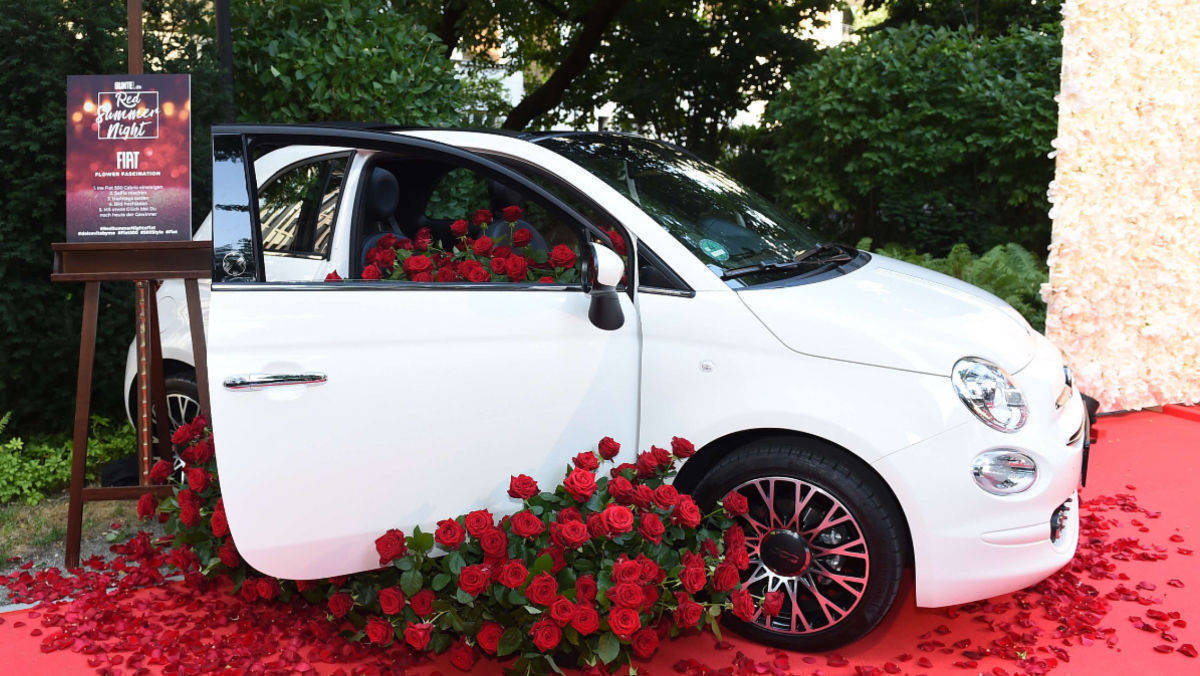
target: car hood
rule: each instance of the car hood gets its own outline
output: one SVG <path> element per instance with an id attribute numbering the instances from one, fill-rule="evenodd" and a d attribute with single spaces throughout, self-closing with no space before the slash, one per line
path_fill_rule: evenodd
<path id="1" fill-rule="evenodd" d="M 869 262 L 844 276 L 813 283 L 798 283 L 739 289 L 739 298 L 785 345 L 795 351 L 815 356 L 949 377 L 953 364 L 964 356 L 984 357 L 1014 374 L 1031 361 L 1036 348 L 1036 333 L 1014 309 L 996 296 L 958 279 L 873 253 Z"/>

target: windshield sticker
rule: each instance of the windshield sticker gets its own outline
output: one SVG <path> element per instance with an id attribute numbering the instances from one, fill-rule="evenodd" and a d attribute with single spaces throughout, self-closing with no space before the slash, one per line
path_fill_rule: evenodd
<path id="1" fill-rule="evenodd" d="M 729 254 L 725 247 L 716 241 L 709 239 L 701 239 L 699 242 L 699 248 L 707 255 L 715 260 L 723 262 L 729 259 Z"/>

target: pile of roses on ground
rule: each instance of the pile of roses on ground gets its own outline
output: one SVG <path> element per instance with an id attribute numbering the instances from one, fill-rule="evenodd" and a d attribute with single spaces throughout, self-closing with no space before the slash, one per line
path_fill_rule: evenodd
<path id="1" fill-rule="evenodd" d="M 508 206 L 503 209 L 502 218 L 509 226 L 509 233 L 493 239 L 480 230 L 494 221 L 492 212 L 485 209 L 477 210 L 471 220 L 475 228 L 464 219 L 454 221 L 449 228 L 454 242 L 450 250 L 443 249 L 428 227 L 420 229 L 411 239 L 385 233 L 367 253 L 362 276 L 364 280 L 404 280 L 416 282 L 459 282 L 570 283 L 580 281 L 576 264 L 579 254 L 569 246 L 560 243 L 547 251 L 533 247 L 533 231 L 518 224 L 524 214 L 520 206 Z M 624 241 L 616 231 L 609 231 L 609 235 L 620 255 L 625 253 Z M 342 281 L 336 270 L 327 276 L 326 281 Z M 472 231 L 478 233 L 477 237 L 469 236 Z"/>
<path id="2" fill-rule="evenodd" d="M 692 499 L 664 481 L 674 474 L 676 461 L 696 452 L 688 440 L 674 437 L 670 450 L 656 447 L 602 473 L 601 464 L 615 461 L 621 445 L 608 437 L 573 458 L 560 485 L 545 491 L 528 475 L 511 476 L 508 495 L 521 502 L 521 509 L 499 519 L 484 509 L 438 522 L 435 532 L 389 530 L 376 540 L 381 569 L 351 576 L 309 581 L 287 581 L 261 576 L 242 563 L 229 532 L 216 480 L 212 437 L 203 418 L 178 430 L 173 440 L 184 468 L 177 472 L 165 459 L 154 466 L 151 479 L 175 483 L 174 496 L 159 503 L 147 495 L 138 503 L 139 516 L 162 520 L 174 538 L 170 562 L 186 572 L 229 575 L 244 601 L 290 599 L 295 595 L 327 606 L 329 619 L 342 625 L 351 637 L 384 646 L 400 641 L 418 652 L 448 653 L 455 667 L 468 671 L 482 655 L 506 660 L 509 673 L 547 673 L 568 665 L 608 671 L 614 666 L 652 657 L 664 639 L 708 629 L 719 635 L 718 619 L 726 610 L 745 620 L 778 613 L 783 599 L 779 592 L 769 593 L 760 606 L 740 585 L 741 572 L 750 565 L 744 534 L 730 517 L 745 513 L 746 499 L 733 493 L 706 516 Z"/>

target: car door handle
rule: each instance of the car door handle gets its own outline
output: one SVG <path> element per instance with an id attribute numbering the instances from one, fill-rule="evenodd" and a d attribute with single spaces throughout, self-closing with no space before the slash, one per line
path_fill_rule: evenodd
<path id="1" fill-rule="evenodd" d="M 253 374 L 228 377 L 224 382 L 224 388 L 231 390 L 252 390 L 264 388 L 292 385 L 312 385 L 325 383 L 327 379 L 325 374 L 319 373 L 304 373 L 300 374 Z"/>

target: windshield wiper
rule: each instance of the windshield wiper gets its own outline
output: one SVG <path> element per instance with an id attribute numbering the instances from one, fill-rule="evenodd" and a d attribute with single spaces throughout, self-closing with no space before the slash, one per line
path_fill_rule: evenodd
<path id="1" fill-rule="evenodd" d="M 814 247 L 797 253 L 793 260 L 778 262 L 762 262 L 752 265 L 731 269 L 721 275 L 721 280 L 728 280 L 752 274 L 764 272 L 788 270 L 808 265 L 850 262 L 854 257 L 849 253 L 849 248 L 842 245 L 818 243 Z M 818 255 L 832 253 L 836 255 L 826 257 L 816 258 Z"/>

